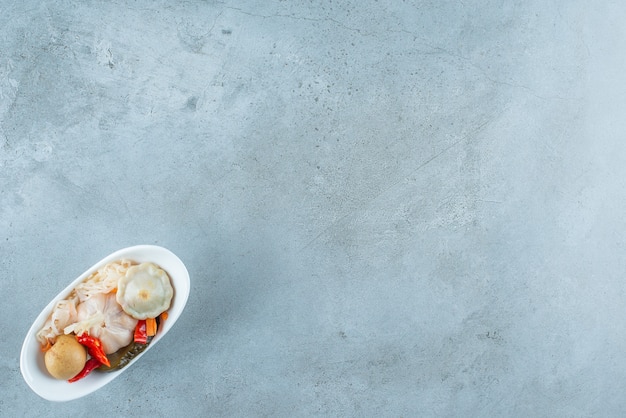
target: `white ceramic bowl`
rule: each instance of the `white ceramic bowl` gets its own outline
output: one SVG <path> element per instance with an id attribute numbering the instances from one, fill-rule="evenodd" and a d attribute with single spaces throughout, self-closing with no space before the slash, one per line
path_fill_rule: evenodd
<path id="1" fill-rule="evenodd" d="M 181 314 L 187 302 L 190 289 L 190 280 L 188 272 L 182 261 L 170 251 L 162 247 L 151 245 L 139 245 L 118 250 L 106 257 L 87 270 L 51 300 L 38 316 L 30 328 L 23 343 L 20 360 L 21 372 L 26 382 L 34 392 L 43 398 L 52 401 L 67 401 L 79 398 L 94 392 L 114 379 L 134 364 L 145 353 L 156 344 L 173 326 Z M 123 368 L 117 371 L 108 373 L 94 372 L 82 379 L 73 383 L 51 377 L 46 370 L 43 355 L 36 337 L 37 331 L 41 328 L 51 312 L 56 302 L 67 296 L 76 285 L 86 279 L 90 274 L 106 264 L 121 259 L 128 259 L 138 262 L 152 262 L 158 265 L 169 274 L 174 290 L 174 295 L 168 314 L 168 318 L 162 324 L 153 340 L 144 351 L 135 357 Z"/>

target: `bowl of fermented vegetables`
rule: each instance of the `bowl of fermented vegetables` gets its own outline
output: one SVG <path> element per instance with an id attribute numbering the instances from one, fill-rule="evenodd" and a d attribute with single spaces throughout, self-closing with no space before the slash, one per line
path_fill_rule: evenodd
<path id="1" fill-rule="evenodd" d="M 23 377 L 31 389 L 40 396 L 51 401 L 66 401 L 79 398 L 99 389 L 117 377 L 132 365 L 170 330 L 181 314 L 186 304 L 190 289 L 189 274 L 183 262 L 172 252 L 162 247 L 151 245 L 139 245 L 119 250 L 109 255 L 84 272 L 48 303 L 33 323 L 26 336 L 21 351 L 20 366 Z"/>

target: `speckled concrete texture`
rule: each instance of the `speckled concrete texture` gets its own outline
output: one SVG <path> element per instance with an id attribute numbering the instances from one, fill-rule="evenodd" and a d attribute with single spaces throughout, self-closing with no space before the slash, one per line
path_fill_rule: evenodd
<path id="1" fill-rule="evenodd" d="M 1 417 L 94 416 L 291 417 L 295 416 L 486 417 L 620 417 L 626 410 L 626 291 L 624 251 L 626 247 L 626 77 L 626 5 L 613 1 L 257 1 L 0 1 L 0 280 L 5 300 L 1 305 L 0 369 L 2 376 Z M 193 283 L 187 308 L 173 330 L 135 365 L 103 389 L 77 401 L 53 404 L 36 396 L 23 381 L 19 368 L 19 350 L 29 326 L 49 300 L 89 266 L 117 249 L 140 243 L 162 245 L 185 261 Z"/>

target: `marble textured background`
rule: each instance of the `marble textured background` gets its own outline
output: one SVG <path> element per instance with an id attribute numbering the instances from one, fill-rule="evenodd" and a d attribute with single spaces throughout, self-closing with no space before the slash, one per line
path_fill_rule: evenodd
<path id="1" fill-rule="evenodd" d="M 1 416 L 280 416 L 621 417 L 626 407 L 625 305 L 626 107 L 626 6 L 617 1 L 319 1 L 2 1 L 0 17 L 0 278 L 6 301 L 0 305 Z M 19 351 L 27 329 L 47 302 L 87 267 L 118 248 L 142 243 L 163 245 L 178 254 L 191 272 L 192 292 L 185 313 L 168 336 L 121 377 L 88 398 L 54 405 L 32 394 L 19 373 Z"/>

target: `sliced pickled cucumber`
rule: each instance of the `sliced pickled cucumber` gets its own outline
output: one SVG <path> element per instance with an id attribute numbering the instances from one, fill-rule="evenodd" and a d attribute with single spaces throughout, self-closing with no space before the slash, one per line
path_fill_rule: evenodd
<path id="1" fill-rule="evenodd" d="M 110 372 L 118 370 L 126 366 L 132 359 L 145 350 L 145 349 L 150 343 L 153 337 L 149 337 L 148 342 L 144 344 L 133 342 L 126 346 L 111 354 L 107 355 L 107 357 L 110 363 L 110 367 L 102 365 L 96 370 L 102 372 Z"/>

